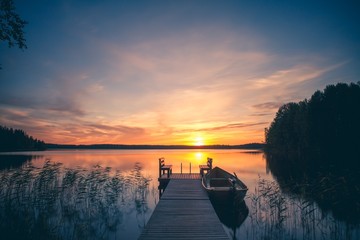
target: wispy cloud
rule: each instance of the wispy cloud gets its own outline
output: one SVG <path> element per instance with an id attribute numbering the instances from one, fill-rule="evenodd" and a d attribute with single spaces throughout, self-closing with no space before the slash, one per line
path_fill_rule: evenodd
<path id="1" fill-rule="evenodd" d="M 231 130 L 245 128 L 256 126 L 265 126 L 263 125 L 268 123 L 266 122 L 260 122 L 256 123 L 233 123 L 220 126 L 209 127 L 205 128 L 198 128 L 182 129 L 176 132 L 211 132 L 216 131 Z"/>
<path id="2" fill-rule="evenodd" d="M 274 54 L 262 46 L 262 40 L 255 35 L 248 35 L 225 29 L 214 31 L 207 29 L 192 28 L 167 35 L 152 35 L 151 37 L 123 44 L 116 40 L 106 39 L 92 33 L 80 32 L 90 38 L 85 44 L 90 53 L 86 52 L 80 60 L 87 61 L 86 57 L 96 59 L 83 66 L 80 61 L 72 66 L 63 67 L 55 64 L 47 65 L 46 72 L 42 77 L 42 86 L 33 86 L 33 91 L 25 93 L 15 91 L 0 95 L 0 123 L 25 129 L 35 136 L 49 142 L 66 143 L 181 143 L 197 134 L 205 134 L 214 143 L 235 144 L 263 140 L 263 128 L 270 123 L 278 107 L 283 103 L 290 101 L 297 101 L 309 96 L 322 76 L 342 66 L 342 64 L 326 64 L 322 59 L 310 57 L 296 58 Z M 77 56 L 76 51 L 68 54 Z"/>
<path id="3" fill-rule="evenodd" d="M 93 122 L 79 118 L 60 118 L 54 119 L 48 115 L 52 113 L 36 110 L 22 110 L 0 107 L 1 116 L 0 119 L 1 124 L 11 127 L 23 129 L 32 135 L 47 142 L 63 143 L 92 144 L 96 139 L 95 143 L 122 143 L 135 143 L 137 139 L 142 139 L 146 133 L 145 129 L 141 127 L 121 125 L 114 125 L 110 124 Z"/>
<path id="4" fill-rule="evenodd" d="M 9 94 L 3 94 L 0 98 L 0 104 L 3 105 L 27 109 L 39 109 L 46 110 L 63 113 L 64 114 L 73 114 L 79 116 L 85 115 L 85 111 L 79 107 L 77 102 L 70 98 L 60 97 L 56 97 L 52 98 L 42 99 L 36 96 L 16 96 Z"/>
<path id="5" fill-rule="evenodd" d="M 285 103 L 275 102 L 264 102 L 266 103 L 262 103 L 253 105 L 254 108 L 262 110 L 264 109 L 265 110 L 270 110 L 277 109 Z"/>
<path id="6" fill-rule="evenodd" d="M 259 78 L 255 78 L 251 80 L 250 88 L 254 90 L 259 90 L 264 89 L 271 90 L 284 91 L 284 92 L 288 91 L 290 87 L 297 87 L 305 82 L 314 81 L 326 73 L 341 67 L 344 63 L 337 64 L 328 66 L 319 66 L 319 63 L 308 60 L 310 62 L 297 63 L 289 68 L 285 69 L 276 70 L 269 75 L 264 76 Z M 307 61 L 306 59 L 302 61 Z"/>

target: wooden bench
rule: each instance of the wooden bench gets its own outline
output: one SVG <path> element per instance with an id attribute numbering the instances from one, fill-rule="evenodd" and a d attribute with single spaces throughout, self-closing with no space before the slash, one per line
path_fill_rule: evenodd
<path id="1" fill-rule="evenodd" d="M 167 177 L 170 178 L 170 176 L 172 173 L 172 165 L 165 165 L 165 159 L 163 158 L 159 158 L 159 177 L 160 179 L 162 175 L 167 173 Z"/>
<path id="2" fill-rule="evenodd" d="M 206 171 L 206 173 L 207 173 L 212 170 L 212 163 L 213 159 L 211 158 L 207 158 L 207 164 L 205 165 L 199 165 L 200 173 L 202 177 L 204 175 L 204 171 Z"/>

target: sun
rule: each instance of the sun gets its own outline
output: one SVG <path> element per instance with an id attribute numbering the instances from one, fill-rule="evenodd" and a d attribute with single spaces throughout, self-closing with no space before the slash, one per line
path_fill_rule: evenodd
<path id="1" fill-rule="evenodd" d="M 199 136 L 195 137 L 194 141 L 194 145 L 197 146 L 203 146 L 204 145 L 204 141 L 203 137 Z"/>

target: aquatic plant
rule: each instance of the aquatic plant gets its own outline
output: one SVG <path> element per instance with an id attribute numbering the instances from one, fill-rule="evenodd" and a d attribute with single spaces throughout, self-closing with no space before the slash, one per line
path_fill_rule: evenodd
<path id="1" fill-rule="evenodd" d="M 0 230 L 6 239 L 102 239 L 116 236 L 116 231 L 122 224 L 128 214 L 135 210 L 139 223 L 139 227 L 144 225 L 144 216 L 149 210 L 147 199 L 150 178 L 143 175 L 140 163 L 136 163 L 131 173 L 117 171 L 97 165 L 90 169 L 76 168 L 70 169 L 64 168 L 62 164 L 46 161 L 42 168 L 37 168 L 30 164 L 21 168 L 5 170 L 0 173 L 0 180 L 2 184 L 0 191 Z"/>
<path id="2" fill-rule="evenodd" d="M 322 211 L 315 202 L 310 199 L 304 198 L 300 198 L 295 195 L 290 195 L 283 192 L 277 182 L 263 179 L 259 177 L 255 191 L 247 195 L 246 200 L 250 206 L 250 211 L 248 219 L 240 228 L 238 235 L 246 239 L 338 239 L 358 239 L 360 235 L 360 226 L 357 224 L 352 224 L 345 222 L 336 220 L 333 215 Z M 299 188 L 298 185 L 293 187 Z"/>

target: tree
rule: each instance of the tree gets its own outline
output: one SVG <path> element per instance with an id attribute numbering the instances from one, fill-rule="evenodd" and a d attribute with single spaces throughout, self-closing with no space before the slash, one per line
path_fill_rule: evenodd
<path id="1" fill-rule="evenodd" d="M 360 143 L 359 139 L 360 133 L 360 82 L 348 84 L 342 83 L 327 86 L 323 91 L 316 91 L 309 100 L 305 100 L 298 103 L 288 103 L 279 108 L 275 118 L 266 132 L 266 145 L 267 153 L 273 156 L 273 161 L 288 161 L 296 163 L 297 167 L 302 166 L 305 168 L 315 169 L 314 165 L 323 165 L 340 167 L 345 165 L 360 167 L 360 163 L 358 156 L 360 156 Z"/>
<path id="2" fill-rule="evenodd" d="M 21 49 L 26 49 L 27 47 L 25 42 L 24 33 L 23 29 L 27 22 L 21 19 L 19 15 L 15 11 L 15 7 L 12 0 L 0 0 L 0 41 L 8 42 L 8 47 L 10 48 L 16 45 Z"/>
<path id="3" fill-rule="evenodd" d="M 34 138 L 26 134 L 23 130 L 4 127 L 0 125 L 0 152 L 7 151 L 15 151 L 36 150 L 45 150 L 46 146 L 45 142 L 42 141 Z"/>

